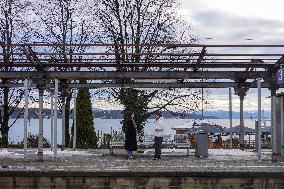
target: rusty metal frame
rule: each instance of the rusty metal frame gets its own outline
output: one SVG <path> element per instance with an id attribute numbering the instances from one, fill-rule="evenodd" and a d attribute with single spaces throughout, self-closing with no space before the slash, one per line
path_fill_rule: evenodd
<path id="1" fill-rule="evenodd" d="M 225 53 L 228 48 L 240 49 L 253 48 L 277 48 L 282 50 L 284 45 L 215 45 L 193 44 L 55 44 L 36 43 L 32 44 L 0 44 L 0 46 L 12 46 L 19 50 L 12 53 L 13 60 L 8 62 L 4 62 L 0 60 L 0 68 L 11 67 L 17 71 L 5 73 L 5 72 L 0 73 L 0 79 L 23 79 L 28 78 L 32 79 L 37 78 L 41 78 L 43 75 L 42 71 L 46 71 L 46 78 L 52 79 L 57 78 L 57 79 L 74 80 L 78 78 L 78 74 L 86 79 L 107 79 L 116 80 L 117 78 L 144 78 L 154 79 L 160 76 L 164 79 L 177 78 L 185 79 L 189 78 L 194 79 L 230 79 L 236 81 L 241 80 L 245 82 L 248 79 L 255 79 L 259 77 L 266 79 L 271 83 L 271 76 L 275 74 L 275 70 L 283 64 L 284 53 Z M 116 47 L 119 46 L 127 48 L 138 46 L 141 47 L 147 47 L 151 46 L 167 48 L 175 47 L 175 49 L 181 48 L 196 49 L 189 53 L 179 53 L 175 51 L 158 52 L 124 53 L 108 52 L 102 49 L 104 47 Z M 143 73 L 131 72 L 133 71 L 108 73 L 102 70 L 109 68 L 116 70 L 118 66 L 116 56 L 142 56 L 140 63 L 135 62 L 119 61 L 119 65 L 122 70 L 136 70 L 141 67 Z M 63 53 L 48 51 L 47 53 L 45 48 L 58 47 L 60 46 L 79 47 L 91 47 L 87 52 L 75 52 Z M 90 71 L 87 71 L 78 73 L 65 68 L 84 68 Z M 18 68 L 37 68 L 27 73 L 18 71 Z M 222 49 L 222 53 L 206 53 L 210 48 L 214 52 L 214 48 Z M 157 56 L 154 62 L 148 62 L 144 56 Z M 27 47 L 34 53 L 20 52 L 23 46 Z M 61 55 L 72 55 L 72 61 L 64 60 Z M 107 77 L 93 77 L 101 74 L 111 74 Z M 185 73 L 191 77 L 177 77 Z M 102 73 L 92 71 L 97 68 L 100 69 Z M 188 87 L 192 86 L 196 87 L 200 85 L 187 84 Z M 182 86 L 177 84 L 169 84 L 169 86 Z M 8 53 L 0 53 L 0 57 L 6 55 Z M 251 72 L 242 71 L 239 70 L 244 68 Z M 253 71 L 260 68 L 264 72 Z M 53 70 L 61 71 L 60 73 L 52 72 Z M 260 59 L 263 61 L 251 61 L 256 59 Z M 209 88 L 210 83 L 205 83 Z M 212 84 L 217 87 L 222 85 Z M 29 55 L 36 55 L 34 60 L 33 56 Z M 27 59 L 22 55 L 27 55 Z M 201 51 L 197 49 L 202 47 Z M 198 73 L 190 72 L 192 70 Z M 202 71 L 198 70 L 202 67 Z M 134 86 L 139 86 L 139 83 Z M 228 86 L 224 84 L 221 86 Z M 231 69 L 237 69 L 236 71 Z"/>

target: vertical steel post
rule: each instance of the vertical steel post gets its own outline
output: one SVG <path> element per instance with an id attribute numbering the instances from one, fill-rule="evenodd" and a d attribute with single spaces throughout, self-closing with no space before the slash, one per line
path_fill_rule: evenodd
<path id="1" fill-rule="evenodd" d="M 57 129 L 58 113 L 58 104 L 57 106 L 58 100 L 58 79 L 53 80 L 55 81 L 55 96 L 54 111 L 54 158 L 57 158 Z"/>
<path id="2" fill-rule="evenodd" d="M 25 105 L 24 120 L 24 158 L 27 158 L 27 132 L 28 116 L 28 79 L 26 79 L 24 80 L 25 94 Z"/>
<path id="3" fill-rule="evenodd" d="M 258 133 L 259 130 L 258 123 L 257 119 L 255 122 L 255 146 L 256 152 L 258 152 L 259 138 L 259 134 L 258 136 L 259 131 Z"/>
<path id="4" fill-rule="evenodd" d="M 39 116 L 39 128 L 38 145 L 38 161 L 43 161 L 43 95 L 44 89 L 41 87 L 39 87 Z"/>
<path id="5" fill-rule="evenodd" d="M 66 101 L 65 101 L 66 99 L 63 94 L 62 99 L 62 145 L 61 150 L 64 151 L 65 147 L 65 111 Z"/>
<path id="6" fill-rule="evenodd" d="M 54 91 L 52 90 L 50 94 L 51 94 L 51 150 L 55 149 L 54 148 Z"/>
<path id="7" fill-rule="evenodd" d="M 272 135 L 272 159 L 273 161 L 277 161 L 277 154 L 278 156 L 277 149 L 277 134 L 276 117 L 276 89 L 271 89 L 271 119 Z"/>
<path id="8" fill-rule="evenodd" d="M 232 142 L 232 95 L 231 88 L 229 88 L 229 112 L 230 126 L 230 149 L 234 148 L 233 147 Z"/>
<path id="9" fill-rule="evenodd" d="M 259 78 L 257 79 L 258 95 L 258 149 L 257 147 L 258 154 L 258 158 L 260 161 L 261 157 L 261 78 Z"/>
<path id="10" fill-rule="evenodd" d="M 73 113 L 74 118 L 73 133 L 73 148 L 75 151 L 76 145 L 76 132 L 77 132 L 76 130 L 77 126 L 76 128 L 77 122 L 76 114 L 77 115 L 76 103 L 77 105 L 76 101 L 77 93 L 77 89 L 75 89 L 74 92 L 74 115 Z"/>
<path id="11" fill-rule="evenodd" d="M 244 125 L 243 110 L 243 106 L 244 98 L 246 95 L 247 90 L 248 92 L 248 88 L 244 87 L 237 87 L 239 88 L 235 88 L 235 94 L 239 96 L 240 98 L 240 126 L 239 137 L 240 149 L 243 150 L 244 150 L 245 145 L 244 136 Z"/>
<path id="12" fill-rule="evenodd" d="M 280 112 L 281 122 L 280 127 L 281 125 L 281 131 L 280 129 L 281 133 L 281 138 L 280 142 L 281 140 L 281 146 L 282 144 L 281 149 L 281 155 L 280 153 L 282 160 L 284 157 L 284 147 L 283 149 L 284 141 L 284 96 L 281 96 L 280 105 L 281 110 Z"/>
<path id="13" fill-rule="evenodd" d="M 244 124 L 243 111 L 243 107 L 244 95 L 240 95 L 240 131 L 239 135 L 240 145 L 240 149 L 243 150 L 244 150 Z"/>

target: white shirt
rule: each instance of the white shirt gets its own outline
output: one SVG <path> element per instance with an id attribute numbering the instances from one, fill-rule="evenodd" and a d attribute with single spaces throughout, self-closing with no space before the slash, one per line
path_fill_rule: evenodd
<path id="1" fill-rule="evenodd" d="M 163 137 L 164 135 L 164 128 L 163 119 L 161 116 L 159 119 L 154 121 L 155 125 L 154 133 L 153 133 L 155 137 Z"/>

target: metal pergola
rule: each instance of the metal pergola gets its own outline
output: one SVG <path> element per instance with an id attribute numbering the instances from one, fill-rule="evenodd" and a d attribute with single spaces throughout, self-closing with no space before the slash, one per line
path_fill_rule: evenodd
<path id="1" fill-rule="evenodd" d="M 1 47 L 8 47 L 16 49 L 11 53 L 0 53 L 0 60 L 2 71 L 0 77 L 3 81 L 10 80 L 18 80 L 26 78 L 38 78 L 68 80 L 67 85 L 73 87 L 81 87 L 77 84 L 73 84 L 72 80 L 86 79 L 87 80 L 112 80 L 115 82 L 106 84 L 106 87 L 148 87 L 155 87 L 150 83 L 137 83 L 134 79 L 177 79 L 176 83 L 170 83 L 164 82 L 163 88 L 198 87 L 221 88 L 236 87 L 236 84 L 252 88 L 256 86 L 254 81 L 249 81 L 249 79 L 263 78 L 265 82 L 261 85 L 268 88 L 272 85 L 276 70 L 283 63 L 282 53 L 224 53 L 228 49 L 232 50 L 260 49 L 282 49 L 284 45 L 212 45 L 190 44 L 125 44 L 121 45 L 115 44 L 44 44 L 37 43 L 33 44 L 0 44 Z M 202 82 L 194 81 L 194 83 L 184 81 L 187 79 L 203 79 L 208 80 L 227 79 L 232 82 Z M 103 84 L 94 83 L 93 86 L 90 84 L 83 86 L 90 88 L 103 87 Z M 211 51 L 215 49 L 222 49 L 222 53 L 205 53 Z M 74 50 L 80 48 L 84 48 L 84 52 L 78 52 Z M 1 82 L 0 86 L 7 86 L 9 82 Z M 137 52 L 133 52 L 133 48 L 137 48 L 142 49 Z M 143 49 L 154 49 L 145 53 Z M 14 81 L 12 85 L 17 86 Z"/>
<path id="2" fill-rule="evenodd" d="M 9 53 L 4 53 L 0 51 L 0 87 L 24 87 L 24 78 L 32 81 L 30 87 L 35 87 L 39 89 L 40 103 L 41 105 L 43 92 L 46 89 L 55 87 L 56 93 L 72 88 L 123 88 L 127 87 L 140 88 L 161 88 L 165 89 L 170 88 L 225 88 L 234 87 L 236 95 L 240 96 L 241 114 L 240 124 L 241 126 L 240 136 L 241 144 L 244 144 L 243 137 L 243 101 L 247 91 L 250 88 L 256 88 L 261 84 L 261 88 L 267 88 L 271 90 L 272 114 L 272 126 L 276 127 L 275 120 L 275 104 L 276 90 L 279 88 L 277 84 L 277 71 L 284 63 L 284 45 L 215 45 L 193 44 L 56 44 L 35 43 L 31 44 L 0 44 L 0 47 L 5 48 L 9 47 L 14 50 Z M 77 81 L 83 79 L 89 82 L 82 84 Z M 256 50 L 266 52 L 264 53 L 250 53 Z M 262 82 L 257 84 L 257 79 L 262 79 Z M 40 118 L 40 127 L 42 127 L 42 118 Z M 159 82 L 155 80 L 163 80 L 163 82 Z M 42 153 L 42 149 L 39 149 L 39 153 Z M 102 82 L 107 79 L 109 82 Z M 272 145 L 277 145 L 275 141 Z M 41 154 L 38 159 L 42 159 Z"/>

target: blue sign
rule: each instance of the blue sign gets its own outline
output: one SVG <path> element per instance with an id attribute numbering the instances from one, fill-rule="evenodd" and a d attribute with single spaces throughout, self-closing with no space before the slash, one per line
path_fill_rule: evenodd
<path id="1" fill-rule="evenodd" d="M 278 70 L 277 73 L 277 84 L 284 84 L 284 69 L 282 68 Z"/>

